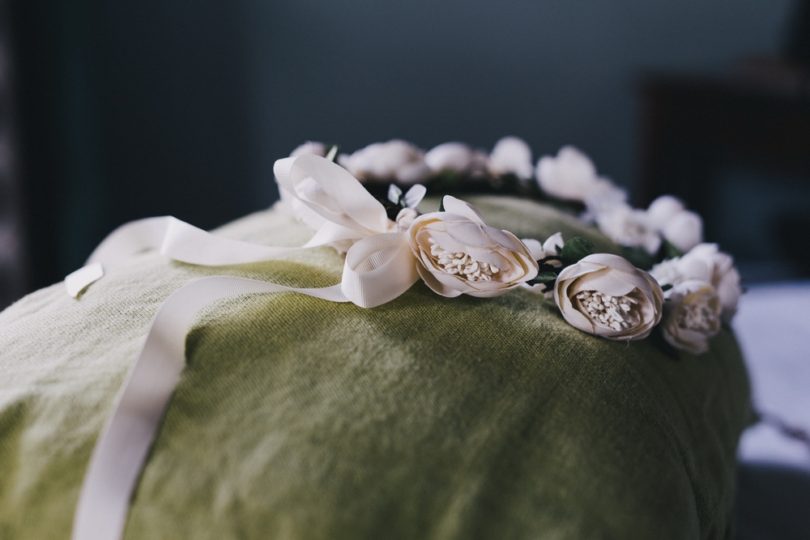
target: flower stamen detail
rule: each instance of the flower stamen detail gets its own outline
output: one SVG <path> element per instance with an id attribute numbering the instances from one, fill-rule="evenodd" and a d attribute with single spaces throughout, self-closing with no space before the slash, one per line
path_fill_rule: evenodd
<path id="1" fill-rule="evenodd" d="M 698 304 L 683 304 L 678 314 L 677 324 L 682 328 L 693 330 L 706 333 L 715 331 L 717 326 L 717 316 L 712 311 L 709 305 L 705 301 Z"/>
<path id="2" fill-rule="evenodd" d="M 452 275 L 458 275 L 469 281 L 475 282 L 484 281 L 490 281 L 501 271 L 497 266 L 481 261 L 475 259 L 467 253 L 463 252 L 450 252 L 444 249 L 436 243 L 434 239 L 429 238 L 430 248 L 430 254 L 437 266 L 443 271 Z"/>
<path id="3" fill-rule="evenodd" d="M 610 296 L 597 291 L 585 290 L 574 295 L 585 314 L 594 324 L 617 331 L 623 330 L 638 324 L 640 318 L 635 308 L 639 301 L 629 296 Z"/>

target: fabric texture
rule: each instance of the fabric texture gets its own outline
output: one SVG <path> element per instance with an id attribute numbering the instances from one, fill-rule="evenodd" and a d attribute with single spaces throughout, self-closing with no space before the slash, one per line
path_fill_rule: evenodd
<path id="1" fill-rule="evenodd" d="M 737 440 L 750 417 L 748 381 L 735 339 L 726 329 L 713 341 L 710 353 L 698 357 L 670 351 L 657 338 L 629 344 L 605 341 L 582 333 L 565 323 L 552 303 L 529 291 L 518 290 L 494 299 L 442 299 L 419 283 L 396 301 L 371 310 L 289 294 L 249 296 L 218 303 L 205 311 L 187 340 L 187 369 L 173 397 L 133 500 L 125 535 L 129 539 L 176 539 L 283 538 L 296 539 L 383 538 L 728 538 Z M 318 249 L 266 263 L 217 270 L 169 262 L 152 252 L 136 256 L 129 267 L 109 273 L 78 301 L 67 296 L 61 283 L 33 293 L 0 314 L 0 539 L 68 538 L 82 477 L 96 438 L 161 301 L 191 278 L 219 274 L 251 277 L 296 286 L 325 286 L 339 282 L 343 258 L 330 249 Z M 566 215 L 532 202 L 502 197 L 470 197 L 490 224 L 506 228 L 520 237 L 544 237 L 555 232 L 589 235 L 603 251 L 616 248 Z M 222 235 L 269 244 L 302 244 L 311 232 L 278 208 L 246 217 L 219 230 Z"/>

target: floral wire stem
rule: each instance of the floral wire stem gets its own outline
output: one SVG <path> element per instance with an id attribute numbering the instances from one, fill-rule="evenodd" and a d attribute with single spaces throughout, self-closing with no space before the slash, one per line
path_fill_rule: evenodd
<path id="1" fill-rule="evenodd" d="M 552 255 L 541 258 L 537 261 L 539 269 L 538 274 L 535 278 L 527 282 L 528 285 L 542 285 L 541 292 L 551 291 L 559 273 L 564 267 L 562 260 L 559 256 Z"/>

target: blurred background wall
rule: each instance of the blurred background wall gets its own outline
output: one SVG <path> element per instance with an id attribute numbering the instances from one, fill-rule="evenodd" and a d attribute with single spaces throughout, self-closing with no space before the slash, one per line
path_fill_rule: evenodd
<path id="1" fill-rule="evenodd" d="M 504 134 L 524 137 L 537 153 L 552 153 L 570 142 L 589 152 L 603 173 L 649 197 L 657 188 L 650 184 L 644 140 L 653 125 L 645 119 L 645 74 L 702 74 L 721 78 L 748 56 L 782 57 L 799 2 L 784 0 L 681 0 L 675 3 L 645 0 L 531 0 L 291 1 L 104 1 L 4 0 L 4 31 L 10 46 L 18 187 L 24 244 L 25 283 L 14 290 L 18 293 L 56 281 L 80 265 L 104 234 L 123 221 L 151 215 L 172 214 L 203 227 L 212 227 L 273 202 L 272 163 L 307 138 L 339 143 L 345 151 L 398 136 L 424 147 L 455 139 L 487 147 Z M 726 230 L 724 247 L 756 262 L 773 255 L 750 246 L 768 235 L 758 227 L 740 236 L 737 208 L 761 206 L 763 188 L 796 173 L 731 167 L 715 175 L 732 208 L 719 214 L 709 230 Z M 808 204 L 807 181 L 787 181 L 766 209 Z M 784 272 L 768 270 L 754 273 L 767 278 Z"/>

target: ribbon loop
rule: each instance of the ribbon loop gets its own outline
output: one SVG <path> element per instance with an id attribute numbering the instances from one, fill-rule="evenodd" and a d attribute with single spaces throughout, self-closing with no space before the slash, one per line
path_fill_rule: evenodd
<path id="1" fill-rule="evenodd" d="M 293 247 L 266 246 L 217 236 L 170 216 L 148 218 L 127 223 L 111 233 L 94 251 L 85 267 L 73 273 L 65 282 L 68 293 L 75 298 L 91 284 L 102 277 L 106 268 L 119 266 L 130 257 L 140 252 L 159 249 L 162 254 L 176 261 L 205 266 L 227 266 L 267 261 L 301 250 L 330 245 L 343 251 L 359 240 L 395 230 L 396 226 L 388 217 L 384 206 L 367 192 L 359 181 L 341 167 L 319 156 L 304 156 L 279 160 L 274 169 L 283 198 L 298 216 L 316 231 L 312 238 L 303 246 Z"/>
<path id="2" fill-rule="evenodd" d="M 384 304 L 398 297 L 410 288 L 419 279 L 414 257 L 404 233 L 388 233 L 368 237 L 357 242 L 347 251 L 341 283 L 341 289 L 346 298 L 360 307 L 371 308 Z"/>
<path id="3" fill-rule="evenodd" d="M 170 221 L 176 219 L 170 216 L 161 216 L 142 219 L 129 222 L 118 227 L 103 240 L 92 253 L 87 262 L 88 264 L 99 263 L 105 266 L 114 266 L 119 265 L 137 253 L 158 249 L 163 241 L 164 235 Z"/>
<path id="4" fill-rule="evenodd" d="M 203 266 L 224 266 L 246 264 L 271 260 L 290 253 L 313 247 L 318 247 L 317 243 L 309 243 L 305 246 L 283 247 L 269 246 L 231 239 L 215 235 L 175 218 L 170 218 L 168 222 L 160 248 L 160 252 L 167 257 L 176 261 Z"/>
<path id="5" fill-rule="evenodd" d="M 390 231 L 392 226 L 383 205 L 372 196 L 358 180 L 342 167 L 318 156 L 312 155 L 303 155 L 294 159 L 289 166 L 278 167 L 277 182 L 290 194 L 325 220 L 358 231 L 363 236 Z"/>

